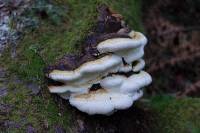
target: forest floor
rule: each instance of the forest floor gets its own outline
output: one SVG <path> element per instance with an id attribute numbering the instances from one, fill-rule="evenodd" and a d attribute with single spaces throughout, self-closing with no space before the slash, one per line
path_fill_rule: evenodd
<path id="1" fill-rule="evenodd" d="M 197 0 L 193 1 L 189 1 L 185 0 L 182 2 L 170 0 L 163 0 L 165 1 L 158 0 L 152 1 L 150 0 L 149 3 L 144 3 L 143 14 L 143 19 L 144 25 L 147 35 L 149 39 L 149 45 L 147 45 L 146 50 L 147 71 L 156 77 L 152 86 L 148 88 L 148 92 L 152 94 L 157 94 L 162 92 L 178 96 L 185 96 L 200 97 L 200 62 L 197 61 L 200 59 L 200 40 L 199 36 L 200 32 L 200 16 L 199 12 L 200 6 L 200 1 Z"/>

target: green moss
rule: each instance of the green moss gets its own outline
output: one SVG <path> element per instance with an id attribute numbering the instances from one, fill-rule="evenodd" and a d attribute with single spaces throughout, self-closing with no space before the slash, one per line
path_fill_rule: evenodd
<path id="1" fill-rule="evenodd" d="M 68 8 L 67 10 L 63 10 L 62 14 L 66 14 L 65 16 L 59 24 L 53 25 L 50 20 L 41 20 L 41 24 L 39 28 L 34 31 L 27 34 L 25 36 L 18 46 L 17 51 L 18 58 L 10 63 L 10 56 L 6 55 L 1 59 L 4 63 L 7 59 L 7 63 L 10 69 L 11 70 L 19 75 L 24 79 L 29 80 L 36 80 L 38 81 L 42 79 L 43 75 L 43 71 L 44 66 L 55 61 L 57 59 L 67 53 L 74 52 L 78 50 L 77 46 L 80 45 L 84 38 L 89 32 L 94 25 L 96 21 L 97 13 L 96 8 L 101 4 L 106 4 L 123 15 L 130 25 L 132 27 L 137 30 L 141 30 L 140 11 L 140 0 L 124 0 L 122 1 L 118 0 L 114 1 L 104 0 L 92 0 L 82 1 L 70 0 L 68 1 L 58 1 L 57 4 L 65 4 Z"/>
<path id="2" fill-rule="evenodd" d="M 26 33 L 22 40 L 19 43 L 16 50 L 17 54 L 17 58 L 11 58 L 11 48 L 8 48 L 3 54 L 0 59 L 0 66 L 7 69 L 10 73 L 10 77 L 16 75 L 21 78 L 19 79 L 24 82 L 20 84 L 14 83 L 11 80 L 9 84 L 8 82 L 9 94 L 3 98 L 3 102 L 10 105 L 14 105 L 14 107 L 10 113 L 4 118 L 19 123 L 21 123 L 22 127 L 20 130 L 16 129 L 16 132 L 23 132 L 27 127 L 27 125 L 31 125 L 39 131 L 43 131 L 46 129 L 44 127 L 48 125 L 49 132 L 53 132 L 53 125 L 58 124 L 64 127 L 65 129 L 70 130 L 70 122 L 69 111 L 67 111 L 61 116 L 58 115 L 60 110 L 46 89 L 46 87 L 43 87 L 43 90 L 40 96 L 34 96 L 30 95 L 30 91 L 23 83 L 26 82 L 34 82 L 43 86 L 44 86 L 44 73 L 43 71 L 44 67 L 53 62 L 65 54 L 78 51 L 78 47 L 94 25 L 96 21 L 97 14 L 96 7 L 101 4 L 106 4 L 118 12 L 122 14 L 130 25 L 132 27 L 137 30 L 141 30 L 140 11 L 140 0 L 117 0 L 113 1 L 107 0 L 88 0 L 84 1 L 76 0 L 56 0 L 55 3 L 58 7 L 60 5 L 68 7 L 66 10 L 58 10 L 64 14 L 62 19 L 55 23 L 50 19 L 40 19 L 40 27 L 32 31 L 26 31 Z M 15 129 L 10 129 L 8 130 L 15 133 Z M 24 122 L 20 121 L 25 118 Z"/>
<path id="3" fill-rule="evenodd" d="M 62 14 L 66 14 L 64 18 L 55 25 L 49 20 L 41 20 L 41 24 L 38 29 L 35 30 L 26 34 L 22 40 L 18 45 L 17 50 L 17 58 L 13 59 L 10 56 L 10 49 L 7 49 L 0 59 L 0 66 L 8 69 L 11 78 L 15 74 L 20 77 L 23 83 L 13 83 L 11 80 L 8 84 L 9 94 L 3 98 L 2 102 L 14 106 L 9 114 L 5 115 L 0 119 L 8 119 L 11 121 L 15 121 L 23 126 L 19 129 L 7 129 L 12 132 L 25 132 L 27 125 L 31 125 L 40 132 L 53 132 L 53 126 L 57 124 L 70 131 L 70 112 L 66 111 L 60 115 L 60 110 L 47 90 L 43 87 L 41 95 L 37 96 L 30 95 L 30 92 L 24 84 L 24 81 L 31 81 L 44 86 L 44 79 L 43 68 L 50 63 L 51 63 L 62 56 L 66 53 L 77 52 L 78 50 L 78 45 L 80 45 L 84 38 L 93 26 L 96 20 L 97 13 L 95 8 L 100 4 L 107 4 L 115 10 L 123 15 L 130 26 L 137 30 L 142 30 L 140 18 L 141 17 L 140 6 L 140 0 L 117 0 L 113 1 L 107 0 L 88 0 L 84 1 L 76 0 L 56 0 L 56 5 L 65 5 L 69 8 L 66 10 L 62 10 Z M 155 132 L 166 133 L 181 132 L 179 133 L 190 132 L 195 133 L 200 132 L 199 118 L 200 106 L 200 100 L 188 98 L 182 99 L 176 99 L 169 97 L 162 97 L 153 98 L 150 105 L 155 115 Z M 23 122 L 22 119 L 26 119 Z"/>
<path id="4" fill-rule="evenodd" d="M 190 132 L 191 133 L 195 133 L 200 132 L 200 122 L 199 124 L 200 118 L 200 99 L 198 98 L 184 98 L 178 99 L 168 96 L 157 96 L 152 99 L 151 107 L 153 110 L 154 115 L 155 113 L 156 122 L 155 129 L 156 131 L 154 132 L 165 133 L 174 133 L 178 132 L 182 133 L 186 133 Z"/>
<path id="5" fill-rule="evenodd" d="M 39 131 L 44 131 L 46 130 L 50 132 L 53 132 L 53 128 L 55 125 L 59 125 L 67 129 L 69 128 L 69 118 L 70 120 L 69 114 L 61 112 L 59 110 L 57 106 L 53 101 L 52 97 L 48 93 L 44 93 L 44 91 L 42 96 L 32 96 L 29 89 L 24 86 L 23 83 L 16 83 L 18 84 L 13 83 L 9 83 L 8 87 L 9 91 L 8 95 L 2 98 L 2 103 L 13 106 L 12 107 L 12 109 L 10 113 L 6 116 L 9 121 L 12 121 L 20 125 L 19 129 L 14 128 L 8 129 L 6 130 L 21 132 L 26 130 L 28 125 L 32 125 L 31 126 Z"/>

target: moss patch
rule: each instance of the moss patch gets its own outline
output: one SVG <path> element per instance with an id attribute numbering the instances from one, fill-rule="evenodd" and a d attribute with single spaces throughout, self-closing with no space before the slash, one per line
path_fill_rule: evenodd
<path id="1" fill-rule="evenodd" d="M 23 83 L 15 83 L 11 80 L 7 81 L 8 89 L 8 95 L 4 97 L 2 103 L 14 106 L 9 114 L 5 115 L 3 119 L 7 119 L 21 125 L 20 130 L 13 128 L 7 130 L 11 132 L 24 132 L 27 128 L 28 124 L 39 131 L 44 131 L 53 132 L 53 126 L 56 124 L 60 125 L 67 130 L 70 130 L 70 122 L 69 111 L 66 111 L 62 116 L 58 115 L 60 111 L 57 105 L 46 89 L 44 81 L 44 75 L 43 68 L 65 54 L 78 51 L 78 47 L 94 25 L 96 21 L 97 14 L 96 7 L 101 4 L 106 4 L 118 12 L 122 14 L 130 25 L 132 27 L 137 30 L 142 30 L 140 20 L 140 0 L 118 0 L 114 1 L 104 0 L 88 0 L 84 1 L 68 0 L 57 0 L 53 3 L 59 6 L 59 5 L 66 6 L 66 10 L 58 10 L 64 14 L 63 18 L 55 23 L 51 21 L 55 19 L 53 17 L 45 18 L 39 17 L 40 21 L 39 27 L 33 31 L 28 31 L 18 45 L 16 50 L 17 56 L 16 58 L 11 58 L 10 54 L 12 50 L 9 48 L 4 52 L 0 59 L 0 67 L 6 68 L 10 77 L 17 75 Z M 44 87 L 41 94 L 36 96 L 30 95 L 30 92 L 24 84 L 27 82 L 33 82 Z M 31 14 L 31 16 L 38 14 Z"/>
<path id="2" fill-rule="evenodd" d="M 26 131 L 28 126 L 32 126 L 36 131 L 43 131 L 54 132 L 54 127 L 58 125 L 63 127 L 64 128 L 69 130 L 69 121 L 70 117 L 68 113 L 66 112 L 62 112 L 60 111 L 50 95 L 50 94 L 43 92 L 46 90 L 41 90 L 43 91 L 41 95 L 40 96 L 32 95 L 31 94 L 31 90 L 27 88 L 24 84 L 25 83 L 14 83 L 10 81 L 8 88 L 9 91 L 7 96 L 2 98 L 1 100 L 1 104 L 9 105 L 11 106 L 11 110 L 4 116 L 2 116 L 2 119 L 8 120 L 10 122 L 14 122 L 19 127 L 15 127 L 8 125 L 9 128 L 6 129 L 6 131 L 15 132 L 22 132 Z"/>
<path id="3" fill-rule="evenodd" d="M 199 133 L 200 131 L 200 122 L 199 124 L 200 118 L 200 99 L 198 98 L 184 98 L 178 99 L 168 96 L 157 96 L 153 98 L 150 105 L 153 110 L 153 112 L 155 115 L 156 120 L 155 127 L 155 132 L 164 133 L 173 133 L 177 132 L 184 133 Z"/>
<path id="4" fill-rule="evenodd" d="M 10 49 L 7 49 L 0 59 L 0 66 L 8 69 L 10 76 L 16 75 L 21 78 L 22 83 L 15 83 L 11 80 L 7 81 L 8 89 L 8 95 L 3 98 L 1 103 L 13 106 L 10 112 L 4 116 L 0 116 L 1 119 L 12 121 L 20 124 L 21 128 L 20 129 L 12 128 L 7 130 L 11 132 L 24 132 L 27 128 L 28 124 L 40 132 L 54 132 L 54 126 L 57 124 L 63 126 L 67 131 L 71 131 L 70 118 L 70 111 L 61 112 L 54 100 L 44 86 L 41 94 L 36 96 L 30 95 L 30 92 L 24 84 L 25 82 L 29 81 L 45 86 L 43 68 L 50 63 L 51 63 L 65 54 L 78 51 L 78 47 L 94 25 L 97 16 L 96 7 L 100 4 L 107 4 L 115 10 L 123 15 L 128 23 L 133 29 L 141 31 L 142 29 L 140 18 L 140 0 L 117 0 L 113 1 L 105 0 L 88 0 L 84 1 L 70 0 L 56 0 L 56 5 L 66 5 L 67 10 L 62 10 L 63 14 L 65 14 L 61 21 L 55 23 L 51 23 L 51 19 L 41 19 L 41 23 L 38 29 L 27 33 L 17 47 L 17 57 L 14 59 L 10 58 Z M 189 132 L 194 133 L 200 132 L 199 118 L 200 106 L 200 100 L 187 98 L 185 99 L 176 99 L 169 97 L 162 96 L 153 98 L 150 105 L 155 115 L 155 132 L 168 133 L 178 132 L 185 133 Z"/>
<path id="5" fill-rule="evenodd" d="M 16 72 L 19 75 L 24 79 L 32 80 L 34 79 L 41 80 L 43 75 L 41 74 L 43 69 L 45 65 L 51 63 L 65 54 L 68 53 L 77 51 L 78 47 L 94 25 L 96 21 L 97 13 L 96 8 L 101 4 L 106 4 L 118 12 L 122 14 L 130 25 L 132 27 L 137 30 L 141 30 L 140 11 L 140 0 L 132 0 L 134 1 L 127 0 L 111 2 L 108 0 L 100 0 L 74 1 L 76 0 L 62 1 L 61 0 L 56 3 L 57 5 L 61 4 L 65 4 L 68 9 L 64 10 L 62 14 L 67 14 L 62 19 L 62 20 L 59 24 L 53 25 L 50 20 L 46 19 L 42 19 L 39 28 L 34 31 L 27 34 L 19 44 L 17 49 L 17 53 L 18 57 L 14 60 L 9 57 L 11 56 L 6 55 L 0 60 L 4 62 L 7 61 L 7 64 L 10 64 L 9 67 L 12 72 Z M 12 62 L 9 61 L 13 60 Z"/>

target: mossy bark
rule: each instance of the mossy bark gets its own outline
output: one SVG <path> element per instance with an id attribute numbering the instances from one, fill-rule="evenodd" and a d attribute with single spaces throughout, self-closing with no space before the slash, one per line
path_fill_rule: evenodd
<path id="1" fill-rule="evenodd" d="M 4 112 L 5 116 L 0 114 L 0 130 L 14 132 L 23 132 L 30 129 L 31 126 L 36 132 L 54 132 L 59 130 L 75 133 L 75 132 L 86 133 L 113 133 L 117 132 L 130 133 L 132 132 L 143 133 L 158 131 L 166 132 L 166 130 L 160 130 L 164 127 L 176 132 L 177 127 L 170 124 L 171 122 L 179 123 L 179 119 L 176 120 L 172 119 L 176 114 L 177 105 L 179 107 L 178 111 L 185 110 L 181 107 L 189 106 L 186 98 L 182 104 L 186 106 L 180 106 L 175 99 L 171 101 L 174 106 L 171 106 L 169 101 L 165 106 L 161 106 L 160 102 L 151 102 L 143 107 L 141 102 L 138 103 L 130 109 L 117 112 L 111 116 L 89 116 L 74 109 L 65 101 L 54 95 L 49 94 L 45 82 L 43 69 L 46 66 L 67 53 L 76 52 L 84 39 L 95 25 L 97 14 L 97 7 L 102 4 L 106 4 L 114 10 L 122 14 L 129 25 L 135 30 L 142 31 L 140 4 L 140 0 L 118 0 L 114 1 L 104 0 L 89 0 L 85 1 L 69 0 L 56 0 L 55 5 L 65 5 L 68 9 L 63 11 L 64 15 L 61 22 L 54 24 L 47 18 L 41 18 L 41 23 L 38 29 L 27 33 L 19 43 L 16 52 L 18 57 L 14 58 L 11 58 L 10 53 L 10 49 L 8 48 L 0 59 L 0 67 L 6 69 L 7 77 L 0 83 L 8 88 L 8 95 L 4 96 L 1 101 L 1 105 L 8 105 L 12 108 L 8 112 Z M 193 111 L 197 109 L 196 106 L 200 104 L 199 100 L 195 100 L 194 104 L 191 100 L 189 100 L 191 105 L 195 104 L 191 111 L 189 108 L 186 112 L 189 116 L 183 119 L 186 122 L 195 127 L 192 131 L 199 131 L 196 127 L 198 127 L 196 121 L 200 120 L 194 117 L 195 124 L 193 123 L 193 119 L 191 119 Z M 28 84 L 32 83 L 36 84 L 42 89 L 39 94 L 33 95 Z M 19 124 L 20 128 L 5 126 L 5 121 L 10 121 Z M 169 112 L 165 111 L 169 105 L 171 110 L 175 112 Z M 183 118 L 185 114 L 180 113 L 180 117 Z M 180 124 L 179 127 L 188 126 L 184 124 Z M 188 131 L 184 129 L 180 131 Z M 163 110 L 160 108 L 166 108 Z M 155 101 L 160 101 L 159 99 Z"/>

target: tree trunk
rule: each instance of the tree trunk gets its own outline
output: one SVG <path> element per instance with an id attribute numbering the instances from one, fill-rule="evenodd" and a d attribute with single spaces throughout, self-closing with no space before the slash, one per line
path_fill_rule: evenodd
<path id="1" fill-rule="evenodd" d="M 176 103 L 175 99 L 163 105 L 162 102 L 158 102 L 164 110 L 157 106 L 154 107 L 157 103 L 146 102 L 137 102 L 131 109 L 116 112 L 110 116 L 104 116 L 100 115 L 90 116 L 77 110 L 69 105 L 68 101 L 62 99 L 56 95 L 49 94 L 44 73 L 44 68 L 67 53 L 73 53 L 78 52 L 78 50 L 87 35 L 92 31 L 96 24 L 98 14 L 97 7 L 103 4 L 105 4 L 113 10 L 123 15 L 126 21 L 132 29 L 141 31 L 143 29 L 141 19 L 141 4 L 139 0 L 117 0 L 113 1 L 107 0 L 88 0 L 84 1 L 76 0 L 56 0 L 50 3 L 48 0 L 36 0 L 29 5 L 28 9 L 26 8 L 25 12 L 20 14 L 16 19 L 11 19 L 13 23 L 19 23 L 22 18 L 26 17 L 31 20 L 31 27 L 20 29 L 19 33 L 23 33 L 20 40 L 16 41 L 18 42 L 16 49 L 9 45 L 7 49 L 5 49 L 0 58 L 0 131 L 17 132 L 54 132 L 61 133 L 63 132 L 80 133 L 149 133 L 162 128 L 166 124 L 170 124 L 171 121 L 166 118 L 168 114 L 164 109 L 168 109 L 169 103 L 172 101 Z M 176 105 L 170 107 L 169 113 L 171 118 L 182 114 L 181 110 L 176 111 L 177 105 Z M 196 106 L 198 102 L 193 102 L 196 103 L 190 110 L 189 108 L 186 114 L 191 114 L 192 111 L 197 110 Z M 172 127 L 174 130 L 173 124 L 178 122 L 177 120 L 173 120 L 171 125 L 166 125 L 167 129 Z M 18 9 L 11 4 L 8 9 L 12 12 Z M 181 104 L 186 106 L 188 105 L 188 101 L 186 100 Z M 13 24 L 12 31 L 19 30 Z M 183 121 L 192 117 L 190 115 L 183 119 Z M 12 57 L 13 50 L 16 56 Z M 179 109 L 181 109 L 186 110 L 178 105 Z M 34 25 L 38 23 L 39 23 L 35 28 Z M 189 100 L 192 105 L 193 101 Z M 174 112 L 170 112 L 172 109 Z"/>

